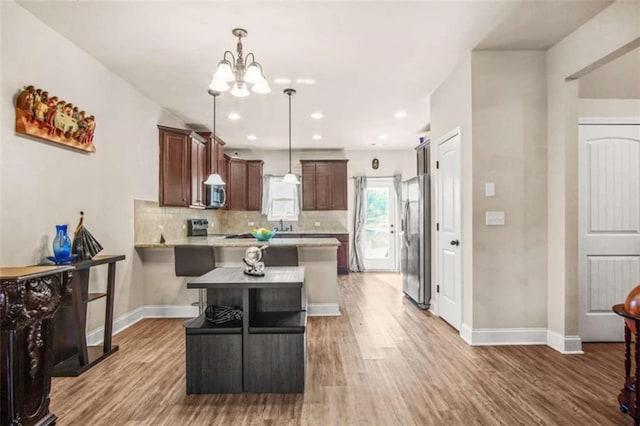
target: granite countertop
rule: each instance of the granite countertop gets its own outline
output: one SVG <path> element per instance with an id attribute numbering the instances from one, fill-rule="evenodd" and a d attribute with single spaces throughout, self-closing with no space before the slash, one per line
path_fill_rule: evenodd
<path id="1" fill-rule="evenodd" d="M 251 238 L 226 238 L 223 236 L 210 236 L 206 237 L 187 237 L 177 240 L 170 240 L 163 244 L 156 242 L 149 242 L 137 243 L 133 246 L 137 248 L 171 248 L 177 245 L 209 245 L 215 247 L 245 247 L 267 245 L 295 245 L 299 247 L 320 247 L 324 246 L 329 247 L 333 246 L 336 247 L 342 244 L 335 238 L 274 238 L 267 242 L 261 242 Z"/>

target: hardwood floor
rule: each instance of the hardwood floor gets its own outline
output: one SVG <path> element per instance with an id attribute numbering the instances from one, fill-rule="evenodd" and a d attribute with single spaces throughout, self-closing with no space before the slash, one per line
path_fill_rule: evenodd
<path id="1" fill-rule="evenodd" d="M 369 274 L 342 276 L 339 282 L 342 317 L 310 317 L 308 327 L 308 368 L 305 394 L 185 395 L 185 342 L 181 319 L 150 319 L 141 321 L 114 338 L 121 351 L 78 378 L 53 378 L 51 410 L 59 417 L 59 425 L 232 425 L 245 424 L 268 425 L 346 425 L 357 424 L 380 425 L 513 425 L 517 424 L 616 425 L 632 424 L 631 419 L 619 413 L 616 398 L 622 382 L 623 344 L 584 344 L 585 355 L 562 355 L 545 346 L 471 347 L 461 340 L 457 332 L 440 319 L 418 309 L 402 296 L 399 274 Z"/>

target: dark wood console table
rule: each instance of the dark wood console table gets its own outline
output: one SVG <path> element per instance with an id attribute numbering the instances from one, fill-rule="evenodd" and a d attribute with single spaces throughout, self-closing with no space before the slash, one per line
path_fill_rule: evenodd
<path id="1" fill-rule="evenodd" d="M 54 350 L 54 362 L 53 377 L 63 377 L 78 376 L 118 350 L 118 345 L 112 345 L 113 315 L 116 267 L 116 262 L 126 259 L 125 255 L 98 255 L 89 260 L 74 262 L 70 265 L 75 269 L 71 295 L 69 295 L 62 300 L 60 308 L 56 313 L 54 320 L 55 333 Z M 87 303 L 102 298 L 106 298 L 103 344 L 98 346 L 87 346 L 86 333 Z M 89 293 L 88 288 L 91 268 L 96 266 L 108 264 L 106 293 Z"/>
<path id="2" fill-rule="evenodd" d="M 618 400 L 621 411 L 634 419 L 634 426 L 640 425 L 640 368 L 639 364 L 640 358 L 640 318 L 626 313 L 624 309 L 624 304 L 617 304 L 612 307 L 613 312 L 627 319 L 634 321 L 636 330 L 634 334 L 633 357 L 631 353 L 631 336 L 632 332 L 625 320 L 624 324 L 625 346 L 625 359 L 624 363 L 625 369 L 625 380 L 624 385 L 618 396 Z M 632 377 L 631 371 L 632 357 L 635 365 L 635 371 Z"/>
<path id="3" fill-rule="evenodd" d="M 208 322 L 203 315 L 185 322 L 186 342 L 186 374 L 187 394 L 254 392 L 290 393 L 304 391 L 306 363 L 306 313 L 302 307 L 302 295 L 304 279 L 304 267 L 265 267 L 265 277 L 256 277 L 245 275 L 242 268 L 218 268 L 188 282 L 187 288 L 207 289 L 207 303 L 242 307 L 243 319 L 219 325 Z"/>
<path id="4" fill-rule="evenodd" d="M 17 268 L 0 268 L 0 425 L 48 425 L 55 424 L 57 418 L 49 410 L 54 330 L 52 319 L 63 297 L 69 293 L 74 268 L 70 266 L 32 266 Z"/>

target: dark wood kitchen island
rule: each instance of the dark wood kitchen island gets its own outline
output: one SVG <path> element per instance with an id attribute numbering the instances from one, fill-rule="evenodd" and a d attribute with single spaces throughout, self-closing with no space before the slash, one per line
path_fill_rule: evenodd
<path id="1" fill-rule="evenodd" d="M 219 268 L 189 282 L 188 288 L 207 289 L 207 304 L 242 307 L 242 320 L 217 325 L 207 321 L 203 315 L 185 322 L 186 344 L 186 372 L 187 394 L 215 393 L 262 392 L 283 393 L 304 391 L 306 363 L 306 313 L 303 309 L 302 296 L 305 267 L 266 267 L 264 278 L 245 275 L 242 268 Z"/>

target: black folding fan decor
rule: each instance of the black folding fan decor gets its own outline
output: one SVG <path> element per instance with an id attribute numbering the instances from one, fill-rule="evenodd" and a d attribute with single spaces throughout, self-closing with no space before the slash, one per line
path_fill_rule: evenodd
<path id="1" fill-rule="evenodd" d="M 91 259 L 104 248 L 100 244 L 87 229 L 83 226 L 84 214 L 81 210 L 80 215 L 80 219 L 75 231 L 72 247 L 72 253 L 77 254 L 79 260 L 87 260 Z"/>

